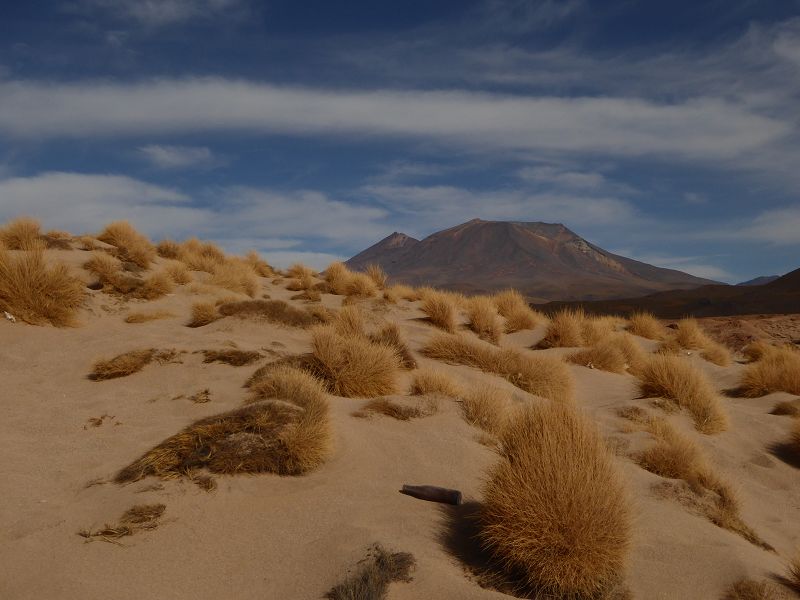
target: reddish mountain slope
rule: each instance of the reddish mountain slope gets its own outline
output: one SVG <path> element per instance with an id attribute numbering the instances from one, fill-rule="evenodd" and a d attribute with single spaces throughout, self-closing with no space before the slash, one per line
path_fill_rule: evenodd
<path id="1" fill-rule="evenodd" d="M 370 262 L 381 265 L 393 281 L 419 285 L 427 284 L 472 293 L 483 293 L 507 287 L 516 287 L 533 299 L 556 300 L 583 300 L 617 298 L 646 294 L 662 290 L 695 287 L 713 282 L 678 271 L 660 268 L 610 253 L 588 242 L 561 224 L 475 220 L 435 233 L 420 241 L 396 232 L 347 261 L 349 268 L 363 270 Z"/>

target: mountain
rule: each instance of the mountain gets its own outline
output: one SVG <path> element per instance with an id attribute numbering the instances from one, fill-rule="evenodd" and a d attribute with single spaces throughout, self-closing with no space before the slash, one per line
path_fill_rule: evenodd
<path id="1" fill-rule="evenodd" d="M 735 285 L 742 286 L 755 286 L 767 284 L 779 279 L 780 275 L 774 275 L 770 276 L 763 276 L 757 277 L 737 284 Z"/>
<path id="2" fill-rule="evenodd" d="M 671 319 L 685 316 L 708 317 L 756 314 L 779 314 L 800 313 L 800 268 L 769 283 L 761 285 L 739 285 L 735 286 L 713 285 L 704 286 L 688 290 L 676 290 L 657 293 L 641 297 L 593 302 L 554 302 L 544 305 L 544 309 L 550 311 L 565 307 L 575 307 L 579 305 L 589 312 L 607 314 L 629 314 L 636 311 L 645 310 L 653 313 L 658 317 Z"/>
<path id="3" fill-rule="evenodd" d="M 588 242 L 561 224 L 534 222 L 509 222 L 474 219 L 460 225 L 432 234 L 421 241 L 396 232 L 348 260 L 346 264 L 353 270 L 363 270 L 371 263 L 380 264 L 394 282 L 415 285 L 430 285 L 471 293 L 484 293 L 508 287 L 516 287 L 533 301 L 562 300 L 586 300 L 620 298 L 679 288 L 691 288 L 714 282 L 674 270 L 661 268 L 610 253 Z"/>

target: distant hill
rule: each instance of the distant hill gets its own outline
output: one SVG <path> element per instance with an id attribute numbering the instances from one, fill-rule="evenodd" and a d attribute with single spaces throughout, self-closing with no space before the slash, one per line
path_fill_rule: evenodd
<path id="1" fill-rule="evenodd" d="M 776 280 L 781 276 L 778 275 L 773 275 L 769 276 L 762 276 L 751 279 L 737 284 L 735 285 L 742 286 L 754 286 L 767 284 L 772 282 Z"/>
<path id="2" fill-rule="evenodd" d="M 573 307 L 580 305 L 586 310 L 593 313 L 604 313 L 627 314 L 639 310 L 647 310 L 662 318 L 678 318 L 690 315 L 700 317 L 743 315 L 752 314 L 777 314 L 800 313 L 800 268 L 768 283 L 761 285 L 742 285 L 732 286 L 710 285 L 687 290 L 678 290 L 656 293 L 642 297 L 594 302 L 552 302 L 539 307 L 552 311 L 566 306 Z"/>
<path id="3" fill-rule="evenodd" d="M 380 264 L 394 282 L 441 287 L 469 293 L 484 293 L 514 286 L 534 301 L 609 299 L 648 294 L 656 291 L 691 288 L 715 282 L 690 275 L 680 271 L 661 268 L 610 253 L 590 243 L 559 223 L 487 221 L 475 219 L 457 226 L 435 233 L 421 240 L 396 232 L 348 260 L 346 265 L 355 270 L 363 270 L 371 263 Z"/>

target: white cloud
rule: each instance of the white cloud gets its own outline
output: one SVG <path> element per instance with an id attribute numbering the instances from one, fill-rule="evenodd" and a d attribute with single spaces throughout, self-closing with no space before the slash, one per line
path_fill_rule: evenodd
<path id="1" fill-rule="evenodd" d="M 241 0 L 82 0 L 77 8 L 82 12 L 92 12 L 96 10 L 117 19 L 135 21 L 147 27 L 161 27 L 198 19 L 204 19 L 223 16 L 240 8 L 242 4 Z"/>
<path id="2" fill-rule="evenodd" d="M 155 166 L 164 169 L 171 169 L 211 167 L 221 164 L 219 158 L 215 156 L 208 147 L 193 146 L 160 145 L 152 144 L 138 148 L 143 158 Z"/>
<path id="3" fill-rule="evenodd" d="M 765 211 L 757 215 L 742 227 L 731 226 L 727 231 L 732 239 L 740 238 L 782 245 L 800 245 L 800 205 Z"/>
<path id="4" fill-rule="evenodd" d="M 0 83 L 0 133 L 20 138 L 77 137 L 183 133 L 207 131 L 240 131 L 305 135 L 365 135 L 430 140 L 448 145 L 485 151 L 512 150 L 598 153 L 621 156 L 657 155 L 693 159 L 713 160 L 735 158 L 778 140 L 792 129 L 790 123 L 761 115 L 733 102 L 704 97 L 668 104 L 632 98 L 585 97 L 571 98 L 504 95 L 458 91 L 341 91 L 285 87 L 216 78 L 197 79 L 168 79 L 132 84 L 100 83 L 49 84 L 19 81 Z"/>
<path id="5" fill-rule="evenodd" d="M 698 277 L 719 281 L 730 282 L 736 278 L 730 273 L 722 268 L 707 262 L 708 256 L 680 256 L 637 254 L 627 251 L 620 251 L 614 250 L 613 253 L 629 257 L 655 266 L 682 271 Z"/>

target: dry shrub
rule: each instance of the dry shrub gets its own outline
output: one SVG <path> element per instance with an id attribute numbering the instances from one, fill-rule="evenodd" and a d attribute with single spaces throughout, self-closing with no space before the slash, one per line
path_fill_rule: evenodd
<path id="1" fill-rule="evenodd" d="M 41 239 L 46 245 L 47 249 L 68 250 L 72 249 L 73 236 L 68 232 L 60 230 L 50 230 L 41 235 Z"/>
<path id="2" fill-rule="evenodd" d="M 199 468 L 205 468 L 214 473 L 259 473 L 268 472 L 283 475 L 298 475 L 308 472 L 323 463 L 329 453 L 331 436 L 327 400 L 323 397 L 306 398 L 307 404 L 301 405 L 280 401 L 256 402 L 245 407 L 199 420 L 163 442 L 117 474 L 115 480 L 119 483 L 134 481 L 150 475 L 166 478 L 178 477 Z"/>
<path id="3" fill-rule="evenodd" d="M 685 318 L 678 321 L 675 328 L 675 338 L 677 342 L 681 347 L 689 349 L 699 349 L 704 347 L 707 340 L 706 336 L 695 319 L 691 318 Z"/>
<path id="4" fill-rule="evenodd" d="M 288 277 L 300 279 L 308 277 L 309 278 L 313 277 L 315 273 L 311 268 L 306 266 L 301 263 L 295 263 L 286 270 L 285 275 Z"/>
<path id="5" fill-rule="evenodd" d="M 133 292 L 133 296 L 140 299 L 149 300 L 154 300 L 162 297 L 174 291 L 174 285 L 172 280 L 168 274 L 162 271 L 160 271 L 152 274 L 143 280 L 142 284 Z"/>
<path id="6" fill-rule="evenodd" d="M 781 597 L 773 586 L 766 581 L 757 581 L 750 579 L 741 579 L 733 584 L 726 592 L 723 600 L 780 600 Z"/>
<path id="7" fill-rule="evenodd" d="M 387 284 L 388 277 L 382 267 L 376 264 L 371 264 L 367 266 L 365 273 L 373 282 L 377 288 L 383 290 Z"/>
<path id="8" fill-rule="evenodd" d="M 207 325 L 221 318 L 216 305 L 211 302 L 200 302 L 192 304 L 191 314 L 191 318 L 187 325 L 187 326 L 195 328 Z"/>
<path id="9" fill-rule="evenodd" d="M 255 297 L 260 287 L 257 279 L 250 268 L 239 263 L 233 262 L 223 262 L 215 266 L 207 283 L 216 286 L 238 293 L 242 293 L 251 297 Z"/>
<path id="10" fill-rule="evenodd" d="M 659 344 L 655 352 L 662 355 L 677 356 L 683 354 L 683 351 L 674 336 L 670 336 Z"/>
<path id="11" fill-rule="evenodd" d="M 288 284 L 286 285 L 286 289 L 290 291 L 300 291 L 313 289 L 316 283 L 314 278 L 309 274 L 304 274 L 298 278 L 290 279 Z"/>
<path id="12" fill-rule="evenodd" d="M 116 247 L 116 254 L 121 260 L 133 263 L 144 269 L 148 268 L 156 255 L 155 248 L 149 240 L 134 229 L 128 221 L 118 221 L 107 225 L 96 239 Z"/>
<path id="13" fill-rule="evenodd" d="M 509 416 L 512 401 L 509 393 L 496 387 L 483 385 L 471 391 L 463 398 L 462 407 L 465 420 L 469 423 L 495 436 L 500 435 Z"/>
<path id="14" fill-rule="evenodd" d="M 181 245 L 175 241 L 166 239 L 159 242 L 156 246 L 156 251 L 159 256 L 166 259 L 173 259 L 175 260 L 180 259 L 182 251 Z"/>
<path id="15" fill-rule="evenodd" d="M 413 287 L 402 284 L 396 284 L 385 289 L 384 297 L 391 302 L 394 299 L 403 299 L 409 301 L 415 301 L 419 298 Z"/>
<path id="16" fill-rule="evenodd" d="M 346 295 L 346 289 L 352 273 L 343 263 L 338 261 L 330 264 L 327 268 L 324 273 L 325 280 L 328 284 L 330 293 L 337 295 Z"/>
<path id="17" fill-rule="evenodd" d="M 438 408 L 438 404 L 435 398 L 428 398 L 413 405 L 400 404 L 386 398 L 377 398 L 371 400 L 366 403 L 358 410 L 352 413 L 352 416 L 359 418 L 365 418 L 375 414 L 379 414 L 403 421 L 431 416 L 437 412 Z"/>
<path id="18" fill-rule="evenodd" d="M 81 250 L 87 251 L 91 251 L 95 250 L 99 248 L 99 244 L 97 240 L 91 236 L 87 235 L 82 235 L 75 238 L 78 243 Z"/>
<path id="19" fill-rule="evenodd" d="M 349 297 L 362 298 L 368 298 L 377 295 L 378 289 L 375 283 L 368 275 L 361 273 L 352 273 L 345 289 L 345 295 Z"/>
<path id="20" fill-rule="evenodd" d="M 430 369 L 422 369 L 414 373 L 410 390 L 411 395 L 441 395 L 453 398 L 459 398 L 463 396 L 463 392 L 459 385 L 448 375 L 441 371 Z"/>
<path id="21" fill-rule="evenodd" d="M 572 363 L 596 369 L 617 373 L 624 373 L 627 361 L 626 357 L 620 349 L 618 345 L 610 340 L 602 341 L 587 349 L 579 351 L 568 356 L 567 360 Z"/>
<path id="22" fill-rule="evenodd" d="M 717 474 L 700 448 L 695 442 L 679 432 L 662 418 L 648 417 L 631 419 L 656 438 L 656 444 L 648 448 L 636 456 L 637 463 L 645 469 L 662 477 L 670 479 L 679 479 L 685 482 L 685 489 L 669 484 L 660 488 L 665 495 L 674 497 L 718 526 L 736 533 L 756 545 L 771 550 L 771 546 L 765 542 L 741 520 L 739 513 L 739 504 L 736 493 L 730 484 Z"/>
<path id="23" fill-rule="evenodd" d="M 342 335 L 363 336 L 365 327 L 364 318 L 362 311 L 358 306 L 351 305 L 349 306 L 343 306 L 336 314 L 332 322 L 333 327 Z"/>
<path id="24" fill-rule="evenodd" d="M 256 351 L 244 351 L 236 349 L 226 349 L 222 350 L 203 350 L 204 358 L 204 363 L 209 363 L 218 362 L 234 366 L 245 366 L 257 361 L 261 358 L 261 354 Z"/>
<path id="25" fill-rule="evenodd" d="M 522 294 L 517 289 L 507 289 L 495 294 L 492 298 L 499 314 L 504 317 L 508 317 L 508 315 L 518 309 L 528 307 L 527 302 Z"/>
<path id="26" fill-rule="evenodd" d="M 192 277 L 188 268 L 184 263 L 176 261 L 169 261 L 164 267 L 164 271 L 175 284 L 181 285 L 189 283 L 192 281 Z"/>
<path id="27" fill-rule="evenodd" d="M 774 349 L 775 347 L 762 340 L 755 340 L 742 349 L 742 353 L 748 361 L 753 362 L 760 360 L 765 355 Z"/>
<path id="28" fill-rule="evenodd" d="M 643 395 L 663 398 L 674 402 L 678 407 L 687 409 L 691 413 L 697 430 L 703 433 L 710 434 L 726 431 L 728 424 L 728 416 L 709 382 L 703 373 L 684 360 L 678 357 L 659 355 L 652 355 L 637 375 L 640 379 L 640 390 Z"/>
<path id="29" fill-rule="evenodd" d="M 132 312 L 127 315 L 124 320 L 127 323 L 136 324 L 167 318 L 174 316 L 171 312 L 160 310 L 159 311 L 143 312 Z"/>
<path id="30" fill-rule="evenodd" d="M 303 300 L 307 302 L 319 302 L 321 299 L 321 294 L 318 290 L 314 289 L 309 289 L 302 292 L 303 293 L 296 294 L 290 297 L 291 300 Z M 264 297 L 269 298 L 266 294 Z"/>
<path id="31" fill-rule="evenodd" d="M 630 548 L 631 512 L 625 484 L 614 463 L 614 459 L 594 425 L 570 406 L 547 402 L 528 406 L 517 412 L 504 428 L 500 440 L 500 462 L 489 472 L 479 534 L 484 544 L 513 575 L 522 578 L 535 593 L 563 598 L 598 598 L 622 579 Z"/>
<path id="32" fill-rule="evenodd" d="M 617 326 L 620 321 L 618 317 L 610 316 L 591 317 L 586 316 L 581 324 L 581 336 L 585 344 L 594 345 L 606 341 L 616 333 Z"/>
<path id="33" fill-rule="evenodd" d="M 78 531 L 79 535 L 89 541 L 97 539 L 113 543 L 119 538 L 131 535 L 139 531 L 155 529 L 159 525 L 158 521 L 167 507 L 163 504 L 153 504 L 151 505 L 136 505 L 126 511 L 122 516 L 119 523 L 115 525 L 105 524 L 103 528 L 96 530 L 89 529 Z"/>
<path id="34" fill-rule="evenodd" d="M 122 264 L 120 260 L 104 251 L 93 251 L 89 259 L 84 264 L 84 268 L 91 273 L 98 277 L 98 279 L 104 286 L 112 282 L 122 271 Z"/>
<path id="35" fill-rule="evenodd" d="M 776 403 L 772 410 L 769 414 L 775 415 L 796 416 L 800 416 L 800 407 L 796 402 L 788 401 L 781 401 Z"/>
<path id="36" fill-rule="evenodd" d="M 582 334 L 582 328 L 585 316 L 582 310 L 563 309 L 552 316 L 544 337 L 537 346 L 541 348 L 564 347 L 577 347 L 582 346 L 584 342 Z"/>
<path id="37" fill-rule="evenodd" d="M 479 296 L 470 299 L 467 305 L 467 316 L 469 328 L 477 334 L 480 338 L 493 344 L 498 344 L 503 331 L 503 327 L 495 306 L 489 298 L 483 296 Z"/>
<path id="38" fill-rule="evenodd" d="M 274 269 L 267 262 L 260 258 L 259 254 L 254 250 L 251 250 L 245 255 L 244 260 L 255 274 L 260 277 L 274 277 L 275 273 Z"/>
<path id="39" fill-rule="evenodd" d="M 714 341 L 709 339 L 701 352 L 702 358 L 716 365 L 724 367 L 730 365 L 732 361 L 730 351 L 724 346 Z"/>
<path id="40" fill-rule="evenodd" d="M 781 391 L 793 394 L 800 394 L 800 353 L 787 347 L 774 348 L 764 353 L 758 361 L 747 366 L 742 376 L 738 392 L 747 397 L 758 397 L 777 391 Z"/>
<path id="41" fill-rule="evenodd" d="M 642 348 L 633 336 L 626 332 L 615 332 L 607 341 L 607 343 L 613 345 L 623 354 L 627 366 L 630 371 L 635 374 L 643 367 L 647 360 L 648 355 Z"/>
<path id="42" fill-rule="evenodd" d="M 195 238 L 190 238 L 181 244 L 179 259 L 187 265 L 191 270 L 204 271 L 213 274 L 214 270 L 220 265 L 224 264 L 227 260 L 224 252 L 215 244 L 208 242 L 202 242 Z"/>
<path id="43" fill-rule="evenodd" d="M 401 367 L 407 369 L 416 369 L 417 363 L 396 323 L 387 323 L 374 333 L 367 337 L 374 343 L 382 345 L 388 345 L 394 349 L 400 361 Z"/>
<path id="44" fill-rule="evenodd" d="M 145 366 L 162 355 L 153 349 L 139 350 L 131 351 L 118 355 L 111 359 L 97 361 L 94 366 L 89 378 L 96 381 L 117 378 L 127 376 L 142 370 Z"/>
<path id="45" fill-rule="evenodd" d="M 267 399 L 276 399 L 285 400 L 301 407 L 325 398 L 325 390 L 323 385 L 318 379 L 308 372 L 299 368 L 286 364 L 268 365 L 264 370 L 260 369 L 258 375 L 249 386 L 250 392 L 249 403 Z"/>
<path id="46" fill-rule="evenodd" d="M 450 333 L 454 332 L 456 328 L 455 315 L 455 308 L 451 299 L 446 295 L 440 292 L 426 293 L 420 308 L 425 313 L 432 324 Z"/>
<path id="47" fill-rule="evenodd" d="M 800 594 L 800 551 L 794 553 L 794 555 L 787 565 L 788 576 L 789 574 L 788 580 L 789 584 L 794 591 Z"/>
<path id="48" fill-rule="evenodd" d="M 375 545 L 368 554 L 366 559 L 359 562 L 359 569 L 326 593 L 325 597 L 329 600 L 382 600 L 386 598 L 390 582 L 407 582 L 411 580 L 410 574 L 415 565 L 414 557 L 408 553 L 390 553 L 379 545 Z"/>
<path id="49" fill-rule="evenodd" d="M 400 362 L 395 349 L 389 345 L 376 343 L 357 335 L 342 335 L 333 326 L 320 326 L 312 331 L 312 353 L 318 363 L 319 375 L 327 384 L 332 394 L 348 397 L 373 397 L 395 393 Z"/>
<path id="50" fill-rule="evenodd" d="M 549 356 L 534 356 L 513 348 L 498 349 L 483 343 L 469 339 L 460 335 L 437 334 L 429 340 L 423 351 L 428 357 L 456 364 L 468 365 L 503 377 L 513 384 L 527 392 L 557 401 L 568 401 L 572 399 L 572 380 L 569 370 L 560 359 Z"/>
<path id="51" fill-rule="evenodd" d="M 247 301 L 226 302 L 218 307 L 219 313 L 223 316 L 233 316 L 266 321 L 294 327 L 306 328 L 325 321 L 323 315 L 318 311 L 300 309 L 292 306 L 281 300 L 245 300 Z"/>
<path id="52" fill-rule="evenodd" d="M 511 333 L 522 330 L 535 328 L 539 323 L 543 323 L 547 320 L 545 316 L 527 306 L 521 306 L 513 309 L 505 315 L 505 333 Z"/>
<path id="53" fill-rule="evenodd" d="M 13 220 L 8 223 L 0 229 L 0 248 L 4 246 L 7 250 L 25 250 L 34 246 L 40 241 L 41 235 L 39 221 L 33 218 L 24 216 Z"/>
<path id="54" fill-rule="evenodd" d="M 56 326 L 72 325 L 77 311 L 83 302 L 85 293 L 83 284 L 71 275 L 68 267 L 63 264 L 46 265 L 41 242 L 36 242 L 30 249 L 15 254 L 0 248 L 0 310 L 7 311 L 18 319 L 34 325 L 49 323 Z"/>
<path id="55" fill-rule="evenodd" d="M 631 315 L 628 320 L 628 330 L 631 334 L 654 340 L 660 340 L 664 338 L 666 334 L 666 329 L 662 323 L 653 315 L 647 312 L 636 312 Z"/>

